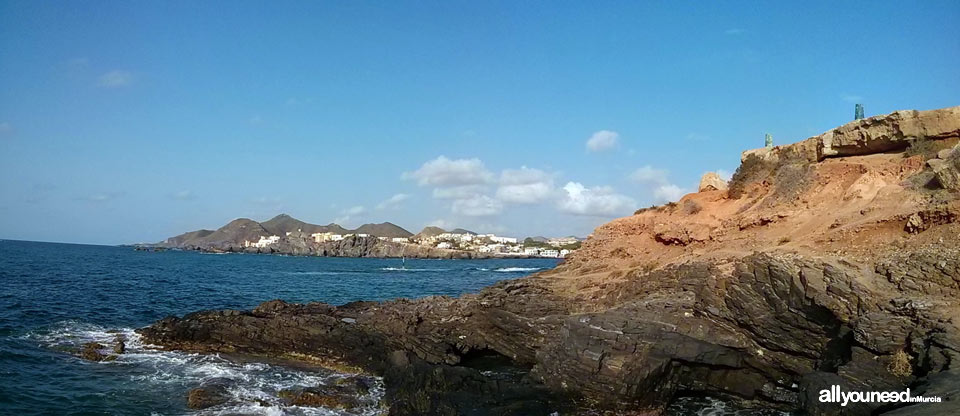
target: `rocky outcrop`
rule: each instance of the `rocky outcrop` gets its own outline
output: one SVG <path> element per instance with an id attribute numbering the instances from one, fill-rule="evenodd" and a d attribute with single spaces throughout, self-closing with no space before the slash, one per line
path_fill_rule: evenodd
<path id="1" fill-rule="evenodd" d="M 498 283 L 474 295 L 332 305 L 267 302 L 250 311 L 209 311 L 167 318 L 139 331 L 148 342 L 176 349 L 312 357 L 382 375 L 390 414 L 546 414 L 558 412 L 658 413 L 680 395 L 710 395 L 747 406 L 804 411 L 812 415 L 920 414 L 941 409 L 934 404 L 891 405 L 864 402 L 845 407 L 818 401 L 820 391 L 836 384 L 846 391 L 901 390 L 906 388 L 940 394 L 960 403 L 955 385 L 960 343 L 956 297 L 960 292 L 960 194 L 927 185 L 934 174 L 921 154 L 892 153 L 868 140 L 860 150 L 835 146 L 858 155 L 807 159 L 801 156 L 817 142 L 781 147 L 769 158 L 749 157 L 734 176 L 728 192 L 691 193 L 676 203 L 645 210 L 600 226 L 576 253 L 556 269 L 525 278 Z M 861 124 L 861 133 L 898 130 L 924 135 L 917 140 L 946 140 L 954 121 L 908 112 Z M 364 250 L 359 240 L 344 250 Z M 904 127 L 912 122 L 926 127 Z"/>
<path id="2" fill-rule="evenodd" d="M 98 342 L 88 342 L 81 345 L 77 355 L 84 360 L 93 361 L 113 361 L 121 354 L 126 352 L 125 338 L 121 335 L 117 335 L 114 340 L 114 344 L 112 348 L 112 355 L 109 347 Z"/>
<path id="3" fill-rule="evenodd" d="M 728 185 L 726 181 L 721 178 L 717 173 L 713 172 L 708 172 L 703 175 L 701 179 L 698 187 L 698 191 L 701 192 L 717 190 L 723 191 L 727 190 Z"/>
<path id="4" fill-rule="evenodd" d="M 923 111 L 909 110 L 899 111 L 885 115 L 856 120 L 820 135 L 792 144 L 770 148 L 762 148 L 744 151 L 740 159 L 745 163 L 749 157 L 755 157 L 762 160 L 799 159 L 815 162 L 831 157 L 865 155 L 905 149 L 917 140 L 940 140 L 960 137 L 960 106 L 941 109 Z"/>
<path id="5" fill-rule="evenodd" d="M 939 152 L 937 159 L 932 159 L 927 162 L 931 168 L 940 187 L 951 190 L 960 190 L 960 146 L 950 149 L 945 149 Z"/>
<path id="6" fill-rule="evenodd" d="M 200 386 L 192 389 L 188 392 L 187 399 L 187 407 L 191 409 L 204 409 L 223 404 L 229 401 L 231 397 L 228 388 L 230 380 L 221 378 L 216 378 L 206 381 Z"/>
<path id="7" fill-rule="evenodd" d="M 910 110 L 898 111 L 886 115 L 867 118 L 855 121 L 818 136 L 820 157 L 846 156 L 877 153 L 907 148 L 911 141 L 922 138 L 937 139 L 960 137 L 960 106 L 934 110 L 922 111 Z"/>

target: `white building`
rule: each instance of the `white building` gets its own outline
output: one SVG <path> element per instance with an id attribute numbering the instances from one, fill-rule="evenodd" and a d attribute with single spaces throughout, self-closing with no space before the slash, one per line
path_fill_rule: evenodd
<path id="1" fill-rule="evenodd" d="M 340 241 L 344 239 L 344 236 L 340 234 L 333 234 L 331 235 L 330 236 L 329 241 Z"/>
<path id="2" fill-rule="evenodd" d="M 392 242 L 397 243 L 407 243 L 409 242 L 409 238 L 405 237 L 395 237 L 391 239 Z"/>
<path id="3" fill-rule="evenodd" d="M 570 253 L 573 251 L 566 249 L 561 249 L 559 253 L 559 257 L 564 258 Z"/>
<path id="4" fill-rule="evenodd" d="M 256 242 L 244 241 L 244 247 L 253 247 L 262 248 L 279 242 L 280 237 L 275 235 L 268 237 L 260 236 L 260 240 Z"/>
<path id="5" fill-rule="evenodd" d="M 314 240 L 317 243 L 321 243 L 325 242 L 330 241 L 332 240 L 332 236 L 333 234 L 329 232 L 325 232 L 323 233 L 315 233 L 311 234 L 311 236 Z"/>
<path id="6" fill-rule="evenodd" d="M 555 258 L 559 256 L 559 251 L 557 250 L 550 249 L 540 250 L 540 256 L 543 257 L 548 257 Z"/>
<path id="7" fill-rule="evenodd" d="M 440 249 L 450 249 L 453 247 L 451 243 L 447 242 L 439 242 L 436 247 Z"/>
<path id="8" fill-rule="evenodd" d="M 549 244 L 555 247 L 561 247 L 561 246 L 574 244 L 578 242 L 577 238 L 565 237 L 563 238 L 552 238 L 548 240 L 548 244 Z"/>
<path id="9" fill-rule="evenodd" d="M 517 244 L 518 240 L 517 238 L 508 237 L 504 237 L 492 235 L 488 238 L 493 242 L 495 243 L 508 244 Z"/>
<path id="10" fill-rule="evenodd" d="M 489 244 L 485 246 L 485 247 L 489 249 L 490 252 L 499 253 L 505 252 L 508 249 L 502 244 Z"/>
<path id="11" fill-rule="evenodd" d="M 454 241 L 463 242 L 469 242 L 474 239 L 474 235 L 470 234 L 452 233 L 446 232 L 448 233 L 442 233 L 436 236 L 437 239 L 442 240 Z"/>
<path id="12" fill-rule="evenodd" d="M 362 234 L 357 234 L 357 237 L 364 238 L 371 236 L 368 234 L 360 233 Z"/>
<path id="13" fill-rule="evenodd" d="M 539 248 L 533 247 L 528 247 L 524 248 L 524 254 L 527 255 L 537 256 L 540 252 Z"/>

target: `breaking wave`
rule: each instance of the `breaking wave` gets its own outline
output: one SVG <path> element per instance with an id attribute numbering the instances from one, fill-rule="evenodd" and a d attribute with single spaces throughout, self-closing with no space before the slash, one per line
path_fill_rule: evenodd
<path id="1" fill-rule="evenodd" d="M 413 272 L 437 272 L 448 271 L 451 269 L 431 268 L 415 268 L 393 267 L 383 267 L 379 270 L 386 271 L 390 271 Z"/>
<path id="2" fill-rule="evenodd" d="M 541 270 L 541 267 L 507 267 L 503 268 L 494 269 L 493 271 L 498 272 L 527 272 Z"/>
<path id="3" fill-rule="evenodd" d="M 63 321 L 47 329 L 29 332 L 21 339 L 38 343 L 45 348 L 71 354 L 79 351 L 82 345 L 89 342 L 99 342 L 110 349 L 119 335 L 126 339 L 126 352 L 119 355 L 112 361 L 83 363 L 113 367 L 117 373 L 144 389 L 180 395 L 185 398 L 188 390 L 214 380 L 226 386 L 229 398 L 226 403 L 201 410 L 188 410 L 187 415 L 322 415 L 363 416 L 384 415 L 388 410 L 380 405 L 384 392 L 382 379 L 370 376 L 362 376 L 370 386 L 369 391 L 357 397 L 360 406 L 348 410 L 288 405 L 279 396 L 279 392 L 285 389 L 313 387 L 332 384 L 349 375 L 316 369 L 303 369 L 259 362 L 245 362 L 240 358 L 230 358 L 215 354 L 203 354 L 159 350 L 157 346 L 145 343 L 140 335 L 130 328 L 109 329 L 99 326 L 76 321 Z"/>

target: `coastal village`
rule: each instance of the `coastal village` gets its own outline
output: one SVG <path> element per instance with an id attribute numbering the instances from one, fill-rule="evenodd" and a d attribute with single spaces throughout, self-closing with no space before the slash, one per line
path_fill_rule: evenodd
<path id="1" fill-rule="evenodd" d="M 457 250 L 507 256 L 539 257 L 550 258 L 564 258 L 580 246 L 580 241 L 577 237 L 547 238 L 528 238 L 522 241 L 517 238 L 500 236 L 493 234 L 477 234 L 469 232 L 446 232 L 434 235 L 427 235 L 419 234 L 408 237 L 394 237 L 376 236 L 379 240 L 395 243 L 431 247 L 439 249 Z M 365 238 L 376 237 L 370 234 L 362 233 L 341 234 L 330 232 L 317 232 L 309 235 L 313 242 L 319 244 L 339 241 L 352 237 Z M 261 236 L 257 241 L 245 240 L 243 244 L 243 248 L 267 248 L 280 242 L 281 237 L 277 235 Z M 286 232 L 286 237 L 307 236 L 300 229 L 295 232 Z"/>

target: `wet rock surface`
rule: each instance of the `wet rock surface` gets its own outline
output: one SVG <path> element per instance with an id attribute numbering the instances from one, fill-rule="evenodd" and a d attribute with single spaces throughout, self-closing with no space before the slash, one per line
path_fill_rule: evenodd
<path id="1" fill-rule="evenodd" d="M 474 296 L 374 303 L 361 302 L 340 306 L 268 302 L 249 312 L 227 311 L 204 312 L 163 320 L 141 332 L 153 342 L 180 349 L 281 354 L 298 353 L 332 358 L 383 376 L 392 414 L 529 414 L 583 406 L 619 409 L 661 409 L 679 393 L 692 391 L 790 410 L 813 406 L 799 385 L 822 390 L 825 381 L 834 380 L 852 390 L 901 390 L 935 369 L 943 369 L 960 351 L 955 328 L 933 311 L 902 307 L 858 282 L 860 268 L 844 263 L 769 253 L 760 253 L 739 259 L 728 273 L 710 263 L 694 263 L 649 272 L 618 288 L 614 307 L 597 312 L 575 312 L 575 306 L 552 296 L 537 276 L 498 284 Z M 350 395 L 328 388 L 286 393 L 293 404 L 350 408 Z M 891 361 L 902 351 L 908 356 L 909 376 L 891 371 Z M 499 370 L 475 366 L 485 361 L 499 362 Z M 345 316 L 357 320 L 352 325 L 342 321 Z M 877 409 L 866 405 L 860 415 Z M 824 374 L 813 383 L 810 374 Z"/>
<path id="2" fill-rule="evenodd" d="M 82 344 L 77 355 L 81 358 L 85 360 L 98 362 L 103 361 L 113 361 L 121 354 L 125 353 L 125 338 L 121 335 L 117 335 L 114 340 L 114 343 L 112 347 L 96 342 L 89 342 Z"/>
<path id="3" fill-rule="evenodd" d="M 223 404 L 229 401 L 231 397 L 228 388 L 230 380 L 226 379 L 213 379 L 205 382 L 202 386 L 191 389 L 188 393 L 187 398 L 187 406 L 191 409 L 204 409 Z"/>
<path id="4" fill-rule="evenodd" d="M 80 357 L 86 360 L 93 361 L 102 361 L 107 359 L 107 355 L 101 352 L 105 347 L 104 345 L 94 342 L 90 342 L 82 345 L 80 353 Z"/>

